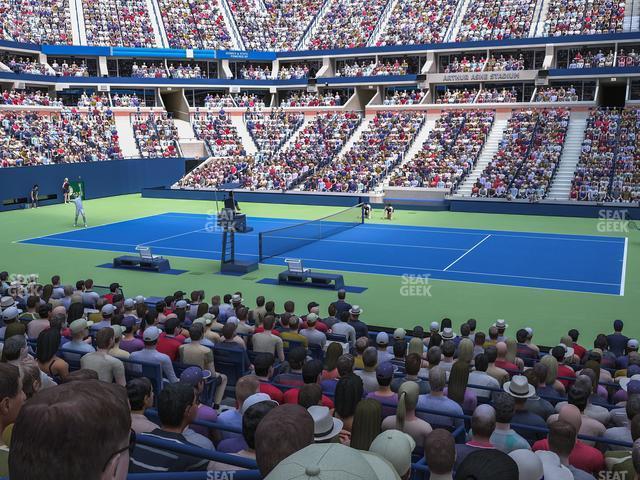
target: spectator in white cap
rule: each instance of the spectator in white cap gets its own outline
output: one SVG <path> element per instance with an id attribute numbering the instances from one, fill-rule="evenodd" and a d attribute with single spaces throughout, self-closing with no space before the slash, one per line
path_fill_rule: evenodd
<path id="1" fill-rule="evenodd" d="M 376 337 L 376 343 L 378 359 L 378 364 L 384 363 L 389 361 L 393 359 L 393 354 L 388 352 L 387 348 L 389 344 L 389 335 L 385 332 L 379 332 Z"/>
<path id="2" fill-rule="evenodd" d="M 341 478 L 368 480 L 394 480 L 400 478 L 391 464 L 386 460 L 375 454 L 347 447 L 340 444 L 334 443 L 330 444 L 317 444 L 311 445 L 297 452 L 280 462 L 264 480 L 291 480 L 311 477 L 315 480 L 330 480 Z"/>
<path id="3" fill-rule="evenodd" d="M 519 475 L 517 480 L 540 480 L 544 478 L 544 471 L 542 462 L 536 454 L 530 450 L 526 449 L 518 449 L 520 450 L 515 450 L 509 453 L 509 456 L 515 461 L 518 466 Z"/>
<path id="4" fill-rule="evenodd" d="M 146 298 L 144 296 L 138 295 L 140 296 L 136 296 L 135 299 L 134 298 L 136 304 L 141 304 L 146 302 Z"/>
<path id="5" fill-rule="evenodd" d="M 91 344 L 85 341 L 89 336 L 89 329 L 93 324 L 93 322 L 89 322 L 83 318 L 80 318 L 72 322 L 69 326 L 72 336 L 72 340 L 66 343 L 62 346 L 62 350 L 71 350 L 90 353 L 94 352 L 95 350 Z"/>
<path id="6" fill-rule="evenodd" d="M 550 478 L 560 480 L 574 480 L 574 477 L 571 471 L 561 463 L 560 459 L 556 453 L 548 451 L 537 451 L 535 453 L 541 461 L 543 466 L 544 476 L 545 479 Z"/>
<path id="7" fill-rule="evenodd" d="M 332 443 L 337 440 L 337 438 L 341 431 L 343 426 L 343 421 L 332 416 L 328 407 L 317 405 L 315 405 L 308 408 L 309 413 L 313 419 L 314 423 L 314 443 Z"/>
<path id="8" fill-rule="evenodd" d="M 132 316 L 137 317 L 136 310 L 136 303 L 133 299 L 129 298 L 130 299 L 126 299 L 123 303 L 123 316 Z"/>
<path id="9" fill-rule="evenodd" d="M 492 325 L 497 329 L 498 333 L 498 337 L 497 340 L 503 342 L 506 340 L 505 331 L 508 327 L 508 325 L 504 319 L 499 319 Z"/>
<path id="10" fill-rule="evenodd" d="M 628 340 L 626 348 L 626 354 L 616 358 L 616 369 L 626 369 L 629 364 L 629 359 L 633 352 L 638 352 L 638 347 L 639 349 L 640 344 L 637 339 L 632 338 Z"/>
<path id="11" fill-rule="evenodd" d="M 116 307 L 113 304 L 107 303 L 101 309 L 102 320 L 100 322 L 94 323 L 90 330 L 97 331 L 103 328 L 111 326 L 111 322 L 113 315 L 116 311 Z"/>
<path id="12" fill-rule="evenodd" d="M 4 339 L 7 326 L 8 325 L 16 322 L 20 314 L 20 310 L 14 306 L 10 306 L 3 310 L 1 315 L 4 325 L 4 326 L 0 328 L 0 337 Z"/>
<path id="13" fill-rule="evenodd" d="M 388 430 L 381 433 L 375 438 L 370 447 L 369 451 L 376 454 L 385 459 L 395 468 L 396 472 L 402 480 L 408 480 L 411 474 L 411 457 L 416 445 L 412 437 L 398 430 Z"/>
<path id="14" fill-rule="evenodd" d="M 363 311 L 360 306 L 354 304 L 349 311 L 350 315 L 350 319 L 349 321 L 351 325 L 355 330 L 356 334 L 356 338 L 363 337 L 361 336 L 368 337 L 368 327 L 365 323 L 360 320 L 360 316 Z"/>
<path id="15" fill-rule="evenodd" d="M 399 342 L 404 342 L 406 345 L 406 330 L 400 327 L 395 329 L 392 336 L 393 340 L 393 345 L 388 346 L 387 348 L 387 352 L 391 354 L 395 353 L 394 352 L 394 345 Z"/>
<path id="16" fill-rule="evenodd" d="M 300 335 L 304 336 L 307 340 L 309 344 L 317 345 L 324 349 L 327 341 L 326 335 L 320 331 L 316 329 L 316 324 L 319 319 L 318 315 L 314 313 L 309 313 L 306 318 L 307 328 L 300 330 Z"/>
<path id="17" fill-rule="evenodd" d="M 156 346 L 161 333 L 160 329 L 154 326 L 144 329 L 143 338 L 145 349 L 131 353 L 130 359 L 138 361 L 144 361 L 152 363 L 159 363 L 162 368 L 164 376 L 172 383 L 177 383 L 179 380 L 175 374 L 172 362 L 168 355 L 161 353 L 156 350 Z"/>

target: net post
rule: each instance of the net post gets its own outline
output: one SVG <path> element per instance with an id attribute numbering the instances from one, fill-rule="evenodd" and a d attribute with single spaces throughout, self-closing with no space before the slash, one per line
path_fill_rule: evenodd
<path id="1" fill-rule="evenodd" d="M 259 239 L 259 262 L 262 262 L 263 258 L 263 235 L 261 231 L 258 235 Z"/>

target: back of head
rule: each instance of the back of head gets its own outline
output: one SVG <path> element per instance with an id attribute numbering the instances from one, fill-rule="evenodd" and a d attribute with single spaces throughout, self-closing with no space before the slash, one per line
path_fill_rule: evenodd
<path id="1" fill-rule="evenodd" d="M 255 449 L 256 431 L 263 418 L 270 412 L 278 406 L 273 402 L 260 402 L 248 408 L 242 415 L 242 434 L 247 445 L 251 450 Z"/>
<path id="2" fill-rule="evenodd" d="M 450 372 L 447 396 L 459 404 L 462 405 L 464 401 L 464 397 L 468 382 L 469 372 L 469 367 L 467 363 L 458 361 L 453 364 Z"/>
<path id="3" fill-rule="evenodd" d="M 407 347 L 407 343 L 403 340 L 404 341 L 396 341 L 393 346 L 393 353 L 396 358 L 404 358 L 406 354 Z"/>
<path id="4" fill-rule="evenodd" d="M 114 338 L 115 334 L 113 329 L 109 327 L 106 327 L 99 330 L 96 334 L 96 345 L 98 349 L 107 349 L 111 346 L 111 342 Z"/>
<path id="5" fill-rule="evenodd" d="M 228 323 L 225 323 L 222 329 L 222 334 L 225 339 L 226 340 L 230 340 L 234 338 L 235 337 L 236 325 L 230 322 L 226 322 Z"/>
<path id="6" fill-rule="evenodd" d="M 437 366 L 430 369 L 429 374 L 429 381 L 431 392 L 442 392 L 446 384 L 446 374 L 444 370 Z"/>
<path id="7" fill-rule="evenodd" d="M 356 375 L 346 375 L 338 380 L 335 391 L 335 410 L 342 419 L 353 416 L 356 408 L 363 396 L 364 389 L 362 379 Z"/>
<path id="8" fill-rule="evenodd" d="M 418 384 L 412 381 L 404 381 L 398 389 L 398 404 L 396 414 L 396 428 L 402 431 L 404 430 L 404 424 L 407 412 L 415 411 L 419 397 L 420 390 Z"/>
<path id="9" fill-rule="evenodd" d="M 575 405 L 582 413 L 587 406 L 590 395 L 590 390 L 587 389 L 578 385 L 574 385 L 569 388 L 568 395 L 568 400 L 569 404 Z"/>
<path id="10" fill-rule="evenodd" d="M 414 353 L 410 353 L 405 360 L 405 371 L 406 375 L 417 376 L 420 370 L 422 361 L 420 355 Z"/>
<path id="11" fill-rule="evenodd" d="M 640 394 L 634 394 L 630 395 L 626 403 L 625 407 L 627 418 L 631 421 L 636 415 L 640 414 Z"/>
<path id="12" fill-rule="evenodd" d="M 203 325 L 199 323 L 194 323 L 189 329 L 189 335 L 192 341 L 198 341 L 202 339 L 204 334 L 204 329 Z"/>
<path id="13" fill-rule="evenodd" d="M 498 337 L 498 331 L 497 327 L 493 326 L 490 326 L 488 330 L 489 338 L 492 340 L 496 340 Z"/>
<path id="14" fill-rule="evenodd" d="M 474 345 L 482 347 L 486 340 L 486 334 L 483 332 L 477 332 L 474 337 Z"/>
<path id="15" fill-rule="evenodd" d="M 317 383 L 319 377 L 322 372 L 323 368 L 322 362 L 319 360 L 310 360 L 303 365 L 302 372 L 303 381 L 305 384 L 312 383 Z"/>
<path id="16" fill-rule="evenodd" d="M 152 385 L 149 379 L 145 377 L 140 377 L 138 378 L 134 378 L 126 383 L 126 388 L 127 394 L 131 408 L 131 410 L 138 411 L 143 409 L 145 405 L 144 404 L 145 397 L 149 396 L 152 391 Z"/>
<path id="17" fill-rule="evenodd" d="M 364 352 L 362 356 L 364 366 L 368 368 L 372 368 L 376 366 L 378 357 L 376 347 L 367 347 Z"/>
<path id="18" fill-rule="evenodd" d="M 350 447 L 358 449 L 368 451 L 371 444 L 377 435 L 381 432 L 382 414 L 382 407 L 379 401 L 371 399 L 363 399 L 357 404 L 352 425 L 351 440 Z"/>
<path id="19" fill-rule="evenodd" d="M 298 404 L 307 410 L 310 406 L 319 405 L 322 398 L 322 390 L 319 384 L 314 383 L 312 384 L 305 384 L 300 387 L 298 397 Z"/>
<path id="20" fill-rule="evenodd" d="M 284 404 L 270 411 L 259 423 L 255 433 L 255 440 L 256 460 L 260 471 L 263 477 L 268 475 L 280 461 L 314 442 L 314 421 L 310 414 L 302 406 L 291 404 Z"/>
<path id="21" fill-rule="evenodd" d="M 448 340 L 443 343 L 442 348 L 442 354 L 446 357 L 451 359 L 454 355 L 456 347 L 453 341 Z"/>
<path id="22" fill-rule="evenodd" d="M 546 366 L 548 370 L 545 382 L 548 385 L 552 385 L 557 378 L 558 364 L 557 360 L 551 355 L 546 355 L 539 361 Z"/>
<path id="23" fill-rule="evenodd" d="M 435 429 L 427 436 L 424 447 L 425 451 L 425 457 L 430 470 L 432 472 L 439 475 L 445 475 L 452 472 L 455 461 L 456 454 L 455 445 L 455 441 L 451 433 L 443 429 Z"/>
<path id="24" fill-rule="evenodd" d="M 493 399 L 493 404 L 495 411 L 496 421 L 499 423 L 510 423 L 513 416 L 515 412 L 515 402 L 514 398 L 510 395 L 504 392 L 495 392 Z"/>
<path id="25" fill-rule="evenodd" d="M 12 436 L 9 464 L 11 478 L 19 480 L 25 479 L 54 480 L 69 478 L 100 479 L 108 462 L 114 458 L 114 453 L 122 450 L 128 444 L 131 425 L 127 396 L 124 387 L 95 380 L 80 381 L 42 390 L 23 406 L 16 420 Z M 51 448 L 51 439 L 55 439 L 55 448 Z M 100 440 L 100 447 L 96 448 L 96 439 Z"/>
<path id="26" fill-rule="evenodd" d="M 581 427 L 582 421 L 580 410 L 574 405 L 569 404 L 565 404 L 559 411 L 558 420 L 571 424 L 578 433 Z"/>
<path id="27" fill-rule="evenodd" d="M 518 343 L 525 343 L 528 335 L 528 332 L 524 329 L 519 329 L 516 333 L 516 339 Z"/>
<path id="28" fill-rule="evenodd" d="M 469 338 L 463 338 L 458 345 L 458 361 L 465 362 L 463 363 L 469 364 L 473 359 L 474 348 L 473 343 Z"/>
<path id="29" fill-rule="evenodd" d="M 470 453 L 460 464 L 456 472 L 455 480 L 513 480 L 519 478 L 519 473 L 518 466 L 513 459 L 503 452 L 496 449 L 483 449 Z"/>
<path id="30" fill-rule="evenodd" d="M 164 328 L 166 333 L 169 335 L 173 335 L 178 327 L 180 323 L 180 319 L 173 317 L 171 317 L 166 320 Z"/>
<path id="31" fill-rule="evenodd" d="M 45 363 L 51 360 L 59 350 L 61 338 L 60 331 L 55 329 L 45 329 L 38 335 L 37 344 L 37 350 L 36 357 L 40 363 Z"/>
<path id="32" fill-rule="evenodd" d="M 361 355 L 368 348 L 369 344 L 369 342 L 367 337 L 360 337 L 356 340 L 355 344 L 356 352 Z"/>
<path id="33" fill-rule="evenodd" d="M 260 383 L 257 377 L 253 375 L 247 375 L 242 377 L 237 381 L 235 391 L 235 396 L 238 406 L 241 406 L 244 401 L 249 397 L 254 394 L 259 392 Z"/>
<path id="34" fill-rule="evenodd" d="M 571 424 L 562 420 L 558 420 L 549 426 L 548 443 L 549 441 L 549 450 L 555 453 L 561 457 L 568 457 L 571 453 L 575 445 L 577 432 Z"/>
<path id="35" fill-rule="evenodd" d="M 190 385 L 182 383 L 174 383 L 165 386 L 158 396 L 158 415 L 163 426 L 170 427 L 178 427 L 182 425 L 185 420 L 185 414 L 188 408 L 194 404 L 194 399 L 195 395 L 194 388 Z"/>
<path id="36" fill-rule="evenodd" d="M 483 438 L 490 438 L 494 431 L 496 426 L 496 412 L 493 407 L 487 404 L 483 404 L 478 406 L 477 406 L 473 413 L 471 421 L 471 427 L 473 434 Z"/>
<path id="37" fill-rule="evenodd" d="M 431 346 L 433 347 L 430 347 L 427 353 L 427 360 L 430 368 L 434 366 L 436 366 L 440 363 L 442 355 L 441 349 L 440 348 L 436 346 Z"/>
<path id="38" fill-rule="evenodd" d="M 423 342 L 420 338 L 414 337 L 409 341 L 408 353 L 409 355 L 413 354 L 417 354 L 420 356 L 422 356 L 424 350 L 424 346 Z"/>
<path id="39" fill-rule="evenodd" d="M 338 371 L 338 376 L 343 377 L 353 372 L 355 361 L 351 354 L 344 354 L 339 356 L 336 363 L 336 367 Z"/>
<path id="40" fill-rule="evenodd" d="M 486 354 L 482 353 L 477 355 L 474 360 L 474 364 L 476 372 L 477 371 L 486 372 L 489 363 L 488 358 Z"/>
<path id="41" fill-rule="evenodd" d="M 24 335 L 15 335 L 5 340 L 2 352 L 2 362 L 9 362 L 14 361 L 20 359 L 23 354 L 27 357 L 26 352 L 27 344 Z"/>
<path id="42" fill-rule="evenodd" d="M 498 354 L 497 350 L 495 346 L 488 346 L 490 347 L 485 348 L 485 353 L 489 362 L 489 363 L 493 363 L 497 360 L 498 356 Z"/>
<path id="43" fill-rule="evenodd" d="M 543 363 L 539 362 L 534 365 L 533 370 L 536 374 L 537 378 L 539 379 L 539 383 L 546 383 L 546 379 L 548 374 L 548 370 L 547 366 Z"/>
<path id="44" fill-rule="evenodd" d="M 270 368 L 274 365 L 275 358 L 273 354 L 265 352 L 260 352 L 255 355 L 254 364 L 255 372 L 257 376 L 264 377 L 268 377 Z"/>

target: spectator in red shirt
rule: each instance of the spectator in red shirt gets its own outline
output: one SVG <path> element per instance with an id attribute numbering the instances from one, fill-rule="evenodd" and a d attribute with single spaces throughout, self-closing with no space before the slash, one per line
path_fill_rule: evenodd
<path id="1" fill-rule="evenodd" d="M 321 375 L 323 368 L 322 362 L 318 360 L 312 360 L 307 362 L 306 362 L 302 369 L 303 380 L 305 384 L 319 383 L 320 381 Z M 298 404 L 298 400 L 299 388 L 288 389 L 284 394 L 284 403 L 291 404 Z M 322 397 L 321 404 L 331 409 L 335 408 L 332 400 L 323 394 Z"/>
<path id="2" fill-rule="evenodd" d="M 574 467 L 596 475 L 605 469 L 605 461 L 602 452 L 595 448 L 585 444 L 577 438 L 575 445 L 569 456 L 569 463 Z M 580 411 L 575 405 L 567 404 L 560 409 L 558 420 L 562 420 L 570 424 L 575 428 L 576 432 L 579 432 L 582 424 Z M 549 439 L 545 438 L 534 443 L 532 448 L 534 452 L 540 450 L 549 451 Z"/>
<path id="3" fill-rule="evenodd" d="M 179 320 L 175 314 L 170 314 L 167 318 L 165 324 L 165 330 L 159 337 L 156 350 L 169 356 L 172 361 L 177 361 L 179 348 L 184 342 L 186 338 L 182 335 L 176 335 L 176 329 L 178 329 L 179 324 Z"/>
<path id="4" fill-rule="evenodd" d="M 574 351 L 572 347 L 567 347 L 563 344 L 559 344 L 558 346 L 554 347 L 551 351 L 552 356 L 558 361 L 558 377 L 569 377 L 573 380 L 568 380 L 560 378 L 557 379 L 562 383 L 566 391 L 574 382 L 576 377 L 575 370 L 565 363 L 566 360 L 570 360 L 574 355 Z"/>
<path id="5" fill-rule="evenodd" d="M 579 335 L 579 331 L 576 329 L 572 329 L 568 331 L 568 336 L 572 338 L 574 353 L 580 360 L 582 360 L 586 352 L 585 348 L 577 343 Z"/>
<path id="6" fill-rule="evenodd" d="M 498 342 L 496 345 L 497 354 L 497 358 L 495 362 L 494 361 L 495 366 L 501 368 L 505 370 L 512 376 L 520 371 L 517 365 L 506 360 L 507 350 L 508 352 L 507 346 L 505 342 Z"/>
<path id="7" fill-rule="evenodd" d="M 279 403 L 279 404 L 283 403 L 283 395 L 282 391 L 270 383 L 271 379 L 273 375 L 274 355 L 270 353 L 258 353 L 254 361 L 255 374 L 260 382 L 260 392 L 269 395 L 271 399 Z"/>

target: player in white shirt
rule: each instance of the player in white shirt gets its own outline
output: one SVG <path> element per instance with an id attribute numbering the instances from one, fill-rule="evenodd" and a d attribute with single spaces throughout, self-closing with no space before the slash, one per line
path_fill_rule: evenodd
<path id="1" fill-rule="evenodd" d="M 78 216 L 81 215 L 83 219 L 84 225 L 84 227 L 87 227 L 87 225 L 85 213 L 83 207 L 82 198 L 80 193 L 77 193 L 73 198 L 72 200 L 76 207 L 74 225 L 75 226 L 77 227 Z"/>

